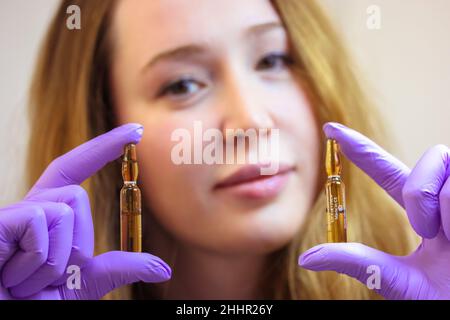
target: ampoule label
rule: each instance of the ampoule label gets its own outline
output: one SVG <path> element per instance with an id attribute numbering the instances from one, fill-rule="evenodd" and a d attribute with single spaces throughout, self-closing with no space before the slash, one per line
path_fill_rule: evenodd
<path id="1" fill-rule="evenodd" d="M 326 192 L 327 204 L 326 208 L 327 222 L 327 238 L 328 242 L 346 242 L 347 240 L 346 234 L 347 224 L 346 217 L 344 184 L 339 179 L 334 179 L 327 182 L 326 187 Z"/>

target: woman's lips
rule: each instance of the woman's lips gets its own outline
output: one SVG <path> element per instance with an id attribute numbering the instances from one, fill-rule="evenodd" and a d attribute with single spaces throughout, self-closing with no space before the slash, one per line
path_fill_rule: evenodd
<path id="1" fill-rule="evenodd" d="M 295 169 L 295 166 L 282 165 L 280 164 L 278 172 L 273 175 L 261 175 L 261 170 L 262 166 L 254 165 L 248 165 L 243 167 L 227 178 L 215 185 L 214 190 L 224 192 L 228 192 L 236 196 L 254 199 L 261 199 L 274 197 L 279 194 L 287 183 L 290 175 Z"/>

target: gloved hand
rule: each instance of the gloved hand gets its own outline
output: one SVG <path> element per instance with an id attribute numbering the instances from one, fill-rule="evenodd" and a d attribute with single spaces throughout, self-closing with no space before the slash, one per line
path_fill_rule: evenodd
<path id="1" fill-rule="evenodd" d="M 367 174 L 404 208 L 415 232 L 423 238 L 420 245 L 410 256 L 394 256 L 357 243 L 336 243 L 322 244 L 309 249 L 299 257 L 299 265 L 307 269 L 317 271 L 330 270 L 349 275 L 365 284 L 375 269 L 368 271 L 368 267 L 377 266 L 381 277 L 380 288 L 374 290 L 388 299 L 450 299 L 450 178 L 450 151 L 445 145 L 438 145 L 427 150 L 412 170 L 363 135 L 338 123 L 326 123 L 323 128 L 326 136 L 338 140 L 344 155 Z"/>
<path id="2" fill-rule="evenodd" d="M 7 207 L 0 209 L 0 299 L 24 298 L 29 299 L 98 299 L 117 287 L 139 281 L 152 282 L 161 282 L 169 279 L 172 271 L 162 260 L 150 254 L 113 251 L 93 257 L 94 239 L 94 231 L 88 196 L 80 184 L 109 162 L 120 157 L 126 144 L 131 143 L 138 143 L 141 139 L 143 128 L 137 124 L 127 124 L 95 138 L 54 160 L 22 201 Z M 74 265 L 80 268 L 80 288 L 76 288 L 76 280 L 67 286 L 67 267 Z"/>

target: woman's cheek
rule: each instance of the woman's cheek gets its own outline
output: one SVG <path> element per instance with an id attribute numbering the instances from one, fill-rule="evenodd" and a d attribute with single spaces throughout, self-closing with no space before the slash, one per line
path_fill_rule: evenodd
<path id="1" fill-rule="evenodd" d="M 172 195 L 180 189 L 186 194 L 190 188 L 186 188 L 187 185 L 195 186 L 197 181 L 203 181 L 200 166 L 196 166 L 187 164 L 178 164 L 176 159 L 172 159 L 175 146 L 180 145 L 180 141 L 174 133 L 178 130 L 189 132 L 189 136 L 194 136 L 190 129 L 192 125 L 178 118 L 174 119 L 157 119 L 157 117 L 151 117 L 153 120 L 143 124 L 145 129 L 143 138 L 138 146 L 138 151 L 141 162 L 140 168 L 141 174 L 144 184 L 163 196 L 168 195 Z"/>
<path id="2" fill-rule="evenodd" d="M 170 138 L 175 124 L 168 122 L 159 121 L 154 121 L 151 116 L 147 116 L 151 121 L 141 121 L 144 127 L 144 133 L 141 141 L 137 146 L 139 165 L 139 175 L 146 188 L 152 187 L 156 183 L 160 184 L 163 180 L 162 172 L 169 173 L 173 170 L 171 167 L 170 155 L 171 143 Z"/>

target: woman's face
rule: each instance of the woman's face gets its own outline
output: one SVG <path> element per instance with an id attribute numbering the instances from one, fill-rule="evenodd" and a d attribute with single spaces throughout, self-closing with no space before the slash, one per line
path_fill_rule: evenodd
<path id="1" fill-rule="evenodd" d="M 319 132 L 313 111 L 299 82 L 293 75 L 287 35 L 275 10 L 270 1 L 252 0 L 170 0 L 158 1 L 136 0 L 120 0 L 115 10 L 112 24 L 113 60 L 111 83 L 119 123 L 138 122 L 145 126 L 144 136 L 138 147 L 140 166 L 140 185 L 156 219 L 178 240 L 193 246 L 220 253 L 268 253 L 286 244 L 299 229 L 316 196 L 317 188 L 320 144 Z M 251 130 L 259 134 L 260 147 L 267 140 L 273 168 L 280 168 L 275 175 L 260 176 L 259 166 L 266 161 L 257 157 L 256 165 L 249 162 L 249 158 L 258 154 L 255 144 L 244 138 L 226 139 L 238 129 Z M 210 155 L 216 155 L 222 145 L 224 155 L 228 147 L 236 152 L 222 164 L 208 162 L 201 153 L 207 145 L 217 147 Z M 190 141 L 189 148 L 179 153 L 180 141 L 175 134 L 181 130 L 189 134 Z M 223 140 L 207 140 L 200 134 L 210 129 L 223 134 Z M 173 158 L 175 153 L 192 159 L 192 164 L 180 164 Z M 234 146 L 239 141 L 247 141 L 246 147 L 242 150 Z M 203 130 L 195 132 L 194 126 Z M 200 150 L 196 157 L 193 150 Z M 272 149 L 277 144 L 278 150 Z"/>

